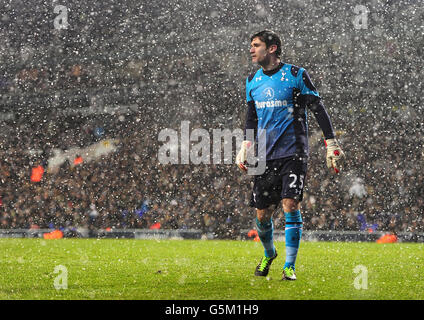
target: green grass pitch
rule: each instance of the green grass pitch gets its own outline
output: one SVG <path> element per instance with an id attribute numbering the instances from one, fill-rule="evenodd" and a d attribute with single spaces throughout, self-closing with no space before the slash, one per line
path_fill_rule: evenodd
<path id="1" fill-rule="evenodd" d="M 114 299 L 163 300 L 175 299 L 214 300 L 319 300 L 324 299 L 331 300 L 424 299 L 424 245 L 415 243 L 381 244 L 372 243 L 302 242 L 296 265 L 298 281 L 280 281 L 285 254 L 283 242 L 275 242 L 280 255 L 274 262 L 267 278 L 253 276 L 254 270 L 263 252 L 261 244 L 253 241 L 199 240 L 72 239 L 49 240 L 39 239 L 0 239 L 0 299 Z"/>

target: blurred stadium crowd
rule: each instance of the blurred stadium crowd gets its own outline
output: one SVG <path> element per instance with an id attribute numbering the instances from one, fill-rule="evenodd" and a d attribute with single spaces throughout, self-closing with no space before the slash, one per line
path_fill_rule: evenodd
<path id="1" fill-rule="evenodd" d="M 102 2 L 88 1 L 83 4 L 70 4 L 68 30 L 54 30 L 52 25 L 55 15 L 50 4 L 43 3 L 30 8 L 11 3 L 0 9 L 0 122 L 0 228 L 86 228 L 90 229 L 129 228 L 200 229 L 224 238 L 236 238 L 241 230 L 253 228 L 254 212 L 249 206 L 251 177 L 242 175 L 234 164 L 162 165 L 158 160 L 158 133 L 165 128 L 178 130 L 182 121 L 190 121 L 194 128 L 235 130 L 244 126 L 244 80 L 250 69 L 248 50 L 249 35 L 265 26 L 282 34 L 284 61 L 303 66 L 308 70 L 323 98 L 347 157 L 344 173 L 336 177 L 325 168 L 325 152 L 321 135 L 313 116 L 309 115 L 311 151 L 302 211 L 305 230 L 378 230 L 424 232 L 423 129 L 424 116 L 422 103 L 423 41 L 418 35 L 424 12 L 419 1 L 376 1 L 368 4 L 369 15 L 368 30 L 357 30 L 352 23 L 355 3 L 351 1 L 337 8 L 325 1 L 310 9 L 305 1 L 272 1 L 267 5 L 245 0 L 242 5 L 192 2 L 170 1 L 170 6 L 151 4 L 147 7 L 136 1 L 107 1 Z M 119 140 L 114 151 L 90 161 L 69 159 L 55 169 L 49 163 L 57 150 L 82 149 L 109 139 Z M 274 215 L 276 228 L 284 228 L 283 215 L 280 208 Z M 288 19 L 293 22 L 282 29 L 278 21 Z M 37 179 L 33 168 L 41 169 Z M 301 21 L 317 21 L 305 25 Z"/>

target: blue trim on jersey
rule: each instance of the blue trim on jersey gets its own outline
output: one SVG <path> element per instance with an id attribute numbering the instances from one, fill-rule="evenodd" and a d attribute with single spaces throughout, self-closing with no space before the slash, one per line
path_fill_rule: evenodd
<path id="1" fill-rule="evenodd" d="M 311 85 L 306 85 L 303 78 L 303 72 L 307 72 L 303 68 L 299 68 L 297 74 L 293 75 L 291 71 L 292 65 L 288 64 L 284 64 L 277 72 L 269 76 L 264 73 L 262 68 L 257 71 L 250 81 L 246 78 L 246 98 L 247 102 L 254 101 L 258 120 L 258 137 L 266 133 L 266 150 L 267 160 L 282 158 L 295 155 L 308 155 L 307 123 L 306 108 L 298 103 L 296 94 L 303 95 L 312 95 L 319 98 L 318 92 L 310 89 Z M 265 150 L 259 148 L 258 152 L 264 152 Z"/>

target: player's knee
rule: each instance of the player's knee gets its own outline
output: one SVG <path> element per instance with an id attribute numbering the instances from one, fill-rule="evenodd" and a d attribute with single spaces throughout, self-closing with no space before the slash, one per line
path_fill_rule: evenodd
<path id="1" fill-rule="evenodd" d="M 272 213 L 273 211 L 268 208 L 264 209 L 256 209 L 257 216 L 257 220 L 258 218 L 259 222 L 264 223 L 268 222 L 271 218 L 272 217 Z"/>
<path id="2" fill-rule="evenodd" d="M 300 202 L 297 200 L 290 198 L 284 198 L 282 202 L 284 212 L 292 212 L 300 209 Z"/>

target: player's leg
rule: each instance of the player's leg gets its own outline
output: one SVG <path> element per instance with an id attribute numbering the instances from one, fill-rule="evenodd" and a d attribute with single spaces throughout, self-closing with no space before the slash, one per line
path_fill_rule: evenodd
<path id="1" fill-rule="evenodd" d="M 256 214 L 255 223 L 259 238 L 264 248 L 264 254 L 255 271 L 255 275 L 260 276 L 265 276 L 268 274 L 272 261 L 277 257 L 277 252 L 275 248 L 273 239 L 274 227 L 272 217 L 276 207 L 281 199 L 281 184 L 279 181 L 278 170 L 275 170 L 276 161 L 267 161 L 267 168 L 263 174 L 259 176 L 255 176 L 252 196 L 250 205 L 256 208 Z"/>
<path id="2" fill-rule="evenodd" d="M 307 163 L 305 158 L 293 158 L 287 160 L 282 170 L 284 173 L 282 176 L 282 205 L 285 218 L 285 244 L 286 258 L 283 270 L 283 280 L 296 280 L 295 268 L 295 264 L 300 244 L 303 224 L 300 208 L 300 204 L 303 198 L 303 190 L 307 169 Z"/>
<path id="3" fill-rule="evenodd" d="M 274 257 L 275 253 L 275 247 L 273 241 L 273 237 L 274 227 L 272 219 L 272 216 L 276 206 L 271 206 L 270 208 L 262 209 L 256 209 L 256 228 L 258 232 L 258 235 L 264 248 L 264 255 L 269 258 Z"/>
<path id="4" fill-rule="evenodd" d="M 258 234 L 258 236 L 264 248 L 264 255 L 261 259 L 255 270 L 255 276 L 267 276 L 271 265 L 273 260 L 277 257 L 277 252 L 274 243 L 273 239 L 274 227 L 272 219 L 272 215 L 275 209 L 275 206 L 271 206 L 270 208 L 260 209 L 256 209 L 256 227 Z"/>
<path id="5" fill-rule="evenodd" d="M 284 198 L 282 202 L 286 225 L 285 226 L 285 242 L 286 258 L 285 263 L 283 267 L 283 280 L 296 280 L 295 268 L 295 264 L 300 244 L 301 237 L 302 233 L 302 219 L 300 209 L 300 202 L 297 200 L 289 198 Z"/>

